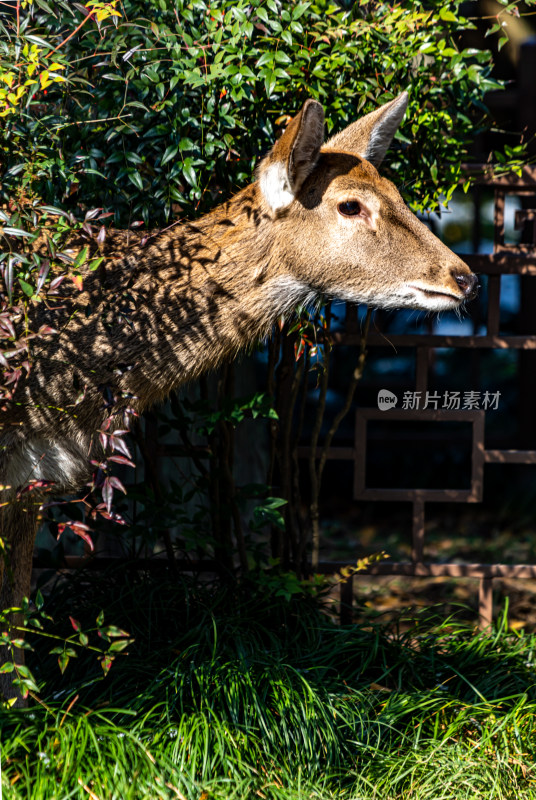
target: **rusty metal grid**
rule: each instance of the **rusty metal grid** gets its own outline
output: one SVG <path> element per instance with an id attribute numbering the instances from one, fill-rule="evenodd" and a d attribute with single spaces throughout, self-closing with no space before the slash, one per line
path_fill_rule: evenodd
<path id="1" fill-rule="evenodd" d="M 354 461 L 354 499 L 384 502 L 405 500 L 412 504 L 412 549 L 410 562 L 384 562 L 370 565 L 367 574 L 420 577 L 475 578 L 479 580 L 479 624 L 484 630 L 491 625 L 493 617 L 493 582 L 495 578 L 536 579 L 536 564 L 494 564 L 424 563 L 426 504 L 432 502 L 472 503 L 481 501 L 486 463 L 536 464 L 536 449 L 485 449 L 484 411 L 414 410 L 380 410 L 376 408 L 361 408 L 356 413 L 354 447 L 333 447 L 328 450 L 328 458 Z M 488 276 L 488 302 L 484 333 L 471 335 L 389 334 L 389 343 L 395 348 L 411 348 L 415 350 L 416 369 L 415 390 L 426 396 L 431 352 L 436 348 L 451 348 L 536 350 L 536 335 L 502 335 L 500 331 L 500 296 L 502 275 L 536 276 L 536 166 L 524 167 L 521 176 L 511 174 L 496 178 L 486 176 L 486 168 L 482 167 L 476 185 L 494 190 L 494 240 L 493 253 L 488 255 L 461 255 L 474 271 Z M 466 421 L 472 424 L 472 464 L 471 485 L 468 490 L 450 489 L 397 489 L 368 487 L 366 479 L 367 421 L 378 419 L 385 421 Z M 515 215 L 515 225 L 519 230 L 528 223 L 532 228 L 532 241 L 516 245 L 505 243 L 505 199 L 508 192 L 529 199 L 535 207 L 518 209 Z M 346 330 L 334 334 L 334 344 L 359 346 L 361 341 L 356 310 L 348 307 Z M 341 618 L 350 622 L 353 592 L 352 577 L 341 588 Z M 386 346 L 385 335 L 373 333 L 368 336 L 367 348 Z M 338 572 L 345 564 L 325 561 L 320 564 L 321 571 L 327 574 Z M 480 168 L 470 168 L 478 174 Z"/>

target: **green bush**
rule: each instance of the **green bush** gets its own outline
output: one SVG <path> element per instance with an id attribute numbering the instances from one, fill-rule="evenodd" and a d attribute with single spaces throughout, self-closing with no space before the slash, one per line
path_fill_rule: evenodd
<path id="1" fill-rule="evenodd" d="M 96 206 L 113 209 L 118 226 L 140 218 L 151 224 L 163 224 L 174 211 L 186 216 L 197 215 L 250 180 L 257 160 L 270 146 L 281 127 L 310 95 L 325 105 L 329 133 L 408 88 L 410 106 L 398 140 L 398 154 L 390 163 L 391 174 L 417 206 L 428 209 L 443 194 L 448 196 L 458 181 L 460 164 L 482 121 L 485 125 L 484 92 L 499 85 L 490 78 L 491 53 L 458 48 L 460 33 L 475 26 L 460 13 L 460 0 L 400 3 L 351 3 L 348 10 L 324 0 L 317 3 L 264 0 L 131 1 L 121 4 L 121 16 L 110 16 L 97 26 L 91 20 L 72 37 L 73 30 L 84 21 L 80 5 L 61 0 L 50 6 L 42 0 L 26 5 L 17 38 L 15 18 L 2 11 L 2 69 L 6 74 L 17 62 L 20 75 L 33 57 L 39 63 L 33 79 L 45 69 L 61 82 L 38 81 L 23 94 L 14 113 L 4 116 L 1 144 L 5 154 L 2 170 L 3 203 L 24 190 L 30 197 L 75 211 Z"/>

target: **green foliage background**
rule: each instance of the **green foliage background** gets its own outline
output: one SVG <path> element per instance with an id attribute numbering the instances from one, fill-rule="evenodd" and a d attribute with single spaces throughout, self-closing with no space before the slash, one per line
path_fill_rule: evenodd
<path id="1" fill-rule="evenodd" d="M 117 226 L 141 219 L 152 226 L 167 222 L 173 214 L 189 217 L 201 213 L 249 181 L 259 157 L 266 152 L 289 116 L 311 95 L 325 104 L 328 132 L 335 131 L 406 89 L 410 92 L 410 106 L 398 139 L 396 157 L 388 159 L 390 174 L 417 208 L 431 208 L 441 194 L 449 195 L 458 181 L 460 163 L 482 120 L 485 125 L 484 92 L 498 85 L 490 77 L 491 53 L 459 48 L 459 34 L 474 25 L 460 13 L 461 1 L 351 3 L 345 7 L 323 0 L 316 3 L 273 0 L 153 0 L 126 0 L 117 7 L 122 15 L 86 25 L 54 53 L 53 59 L 65 66 L 66 83 L 52 83 L 45 92 L 34 86 L 16 114 L 4 118 L 0 138 L 3 154 L 1 199 L 5 203 L 22 192 L 34 200 L 75 211 L 98 206 L 113 210 Z M 1 61 L 4 70 L 20 55 L 20 43 L 27 40 L 40 46 L 42 60 L 84 20 L 84 6 L 61 0 L 50 4 L 39 0 L 25 8 L 19 38 L 15 37 L 13 14 L 0 11 Z"/>

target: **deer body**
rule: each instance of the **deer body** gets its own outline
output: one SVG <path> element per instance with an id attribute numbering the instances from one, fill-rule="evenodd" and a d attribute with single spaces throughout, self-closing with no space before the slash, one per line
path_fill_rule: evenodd
<path id="1" fill-rule="evenodd" d="M 98 431 L 110 413 L 106 396 L 114 396 L 114 413 L 129 406 L 139 413 L 166 397 L 173 389 L 236 355 L 240 350 L 268 335 L 276 320 L 302 304 L 311 304 L 326 296 L 380 307 L 439 309 L 456 308 L 473 293 L 476 281 L 466 265 L 452 253 L 406 208 L 393 184 L 380 177 L 374 165 L 381 160 L 404 113 L 407 99 L 405 94 L 357 122 L 323 146 L 323 113 L 320 104 L 309 100 L 259 167 L 258 180 L 198 221 L 150 237 L 145 246 L 129 244 L 119 258 L 108 260 L 103 274 L 89 273 L 84 280 L 84 302 L 48 313 L 47 322 L 60 332 L 35 353 L 31 375 L 18 388 L 12 405 L 2 414 L 0 434 L 0 484 L 11 486 L 12 495 L 33 480 L 54 481 L 59 493 L 77 490 L 91 478 L 90 458 L 99 458 Z M 5 572 L 0 595 L 0 607 L 17 607 L 29 590 L 38 501 L 32 492 L 4 507 L 0 522 L 0 535 L 10 544 L 10 569 Z M 115 413 L 113 425 L 124 428 L 121 413 Z M 12 692 L 4 677 L 4 695 Z"/>

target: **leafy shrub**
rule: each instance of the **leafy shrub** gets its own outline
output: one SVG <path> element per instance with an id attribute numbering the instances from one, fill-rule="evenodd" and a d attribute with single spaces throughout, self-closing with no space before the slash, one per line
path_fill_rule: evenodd
<path id="1" fill-rule="evenodd" d="M 91 3 L 85 7 L 60 0 L 52 8 L 42 0 L 26 7 L 17 38 L 14 20 L 3 11 L 3 75 L 14 73 L 14 60 L 23 65 L 15 93 L 23 92 L 2 130 L 4 151 L 3 200 L 9 200 L 22 189 L 51 205 L 62 204 L 71 210 L 99 206 L 113 207 L 116 223 L 124 225 L 138 216 L 153 224 L 167 221 L 175 204 L 185 216 L 196 215 L 249 180 L 258 157 L 268 149 L 279 129 L 310 95 L 326 107 L 328 132 L 340 127 L 406 88 L 411 92 L 410 107 L 399 138 L 405 152 L 391 163 L 392 175 L 400 185 L 412 184 L 407 196 L 423 208 L 431 207 L 442 193 L 448 195 L 458 181 L 460 163 L 475 134 L 475 118 L 483 118 L 483 93 L 499 85 L 490 78 L 491 53 L 459 48 L 459 33 L 475 26 L 460 13 L 460 2 L 352 4 L 349 11 L 325 0 L 315 4 L 270 0 L 160 1 L 153 3 L 127 0 L 120 10 L 97 24 L 86 24 Z M 21 81 L 29 71 L 36 83 L 27 88 Z"/>

